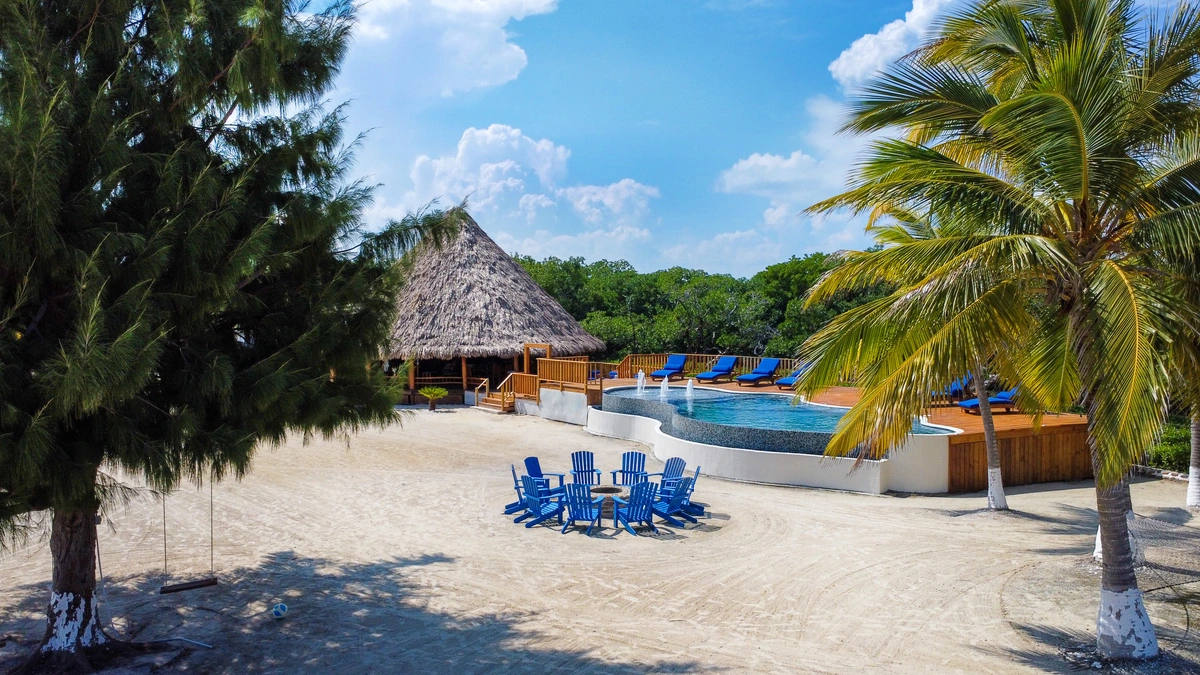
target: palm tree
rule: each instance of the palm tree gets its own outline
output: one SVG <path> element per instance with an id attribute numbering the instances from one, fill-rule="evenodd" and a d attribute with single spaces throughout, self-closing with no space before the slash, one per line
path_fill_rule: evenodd
<path id="1" fill-rule="evenodd" d="M 988 494 L 987 501 L 989 510 L 1008 510 L 1008 505 L 1004 491 L 999 451 L 986 383 L 987 379 L 985 364 L 989 362 L 988 353 L 1004 353 L 1005 342 L 992 345 L 980 345 L 975 353 L 956 372 L 969 372 L 979 404 L 982 425 L 984 430 L 988 480 Z M 946 236 L 952 237 L 962 233 L 964 225 L 950 226 L 939 221 L 934 213 L 924 217 L 899 205 L 888 205 L 875 208 L 868 223 L 868 231 L 873 233 L 880 249 L 890 246 L 901 246 Z M 913 330 L 913 326 L 895 320 L 886 313 L 895 305 L 890 302 L 880 302 L 875 310 L 864 313 L 859 320 L 878 324 L 885 329 L 890 328 L 890 335 L 877 343 L 884 347 L 902 345 L 893 339 L 897 332 L 904 333 Z M 901 279 L 889 277 L 886 267 L 879 270 L 879 277 L 899 287 L 891 298 L 900 300 L 907 295 Z M 840 324 L 826 328 L 811 344 L 817 344 L 845 330 L 847 326 Z"/>
<path id="2" fill-rule="evenodd" d="M 898 204 L 955 225 L 945 236 L 850 255 L 815 288 L 811 300 L 885 279 L 898 281 L 898 294 L 846 314 L 806 345 L 805 353 L 817 362 L 800 385 L 810 391 L 847 372 L 859 372 L 863 398 L 847 415 L 828 451 L 843 454 L 859 447 L 877 456 L 902 440 L 933 389 L 990 346 L 1015 341 L 1019 348 L 992 353 L 1001 374 L 1014 377 L 1037 409 L 1061 410 L 1075 403 L 1085 406 L 1104 553 L 1097 643 L 1100 654 L 1117 658 L 1148 658 L 1159 650 L 1133 570 L 1125 511 L 1127 470 L 1160 431 L 1165 418 L 1169 375 L 1168 343 L 1187 334 L 1196 309 L 1180 290 L 1181 281 L 1157 262 L 1193 258 L 1200 242 L 1200 128 L 1195 100 L 1200 13 L 1185 4 L 1164 15 L 1142 13 L 1125 0 L 1062 0 L 1044 5 L 1020 0 L 975 3 L 943 22 L 933 40 L 877 78 L 855 100 L 849 130 L 901 132 L 901 137 L 875 142 L 844 193 L 812 207 L 816 212 L 844 208 L 862 211 Z"/>

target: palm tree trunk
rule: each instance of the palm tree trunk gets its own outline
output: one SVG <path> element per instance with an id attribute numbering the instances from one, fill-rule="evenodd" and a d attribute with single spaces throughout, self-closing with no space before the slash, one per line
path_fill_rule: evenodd
<path id="1" fill-rule="evenodd" d="M 1191 421 L 1191 453 L 1189 467 L 1189 474 L 1186 506 L 1190 509 L 1200 509 L 1200 403 L 1193 406 Z"/>
<path id="2" fill-rule="evenodd" d="M 976 374 L 973 378 L 977 397 L 980 405 L 980 414 L 984 428 L 986 452 L 988 470 L 988 510 L 1007 510 L 1008 508 L 1003 486 L 1001 466 L 997 440 L 985 381 L 982 375 L 982 368 L 977 360 Z"/>
<path id="3" fill-rule="evenodd" d="M 1127 481 L 1123 480 L 1117 484 L 1104 488 L 1097 486 L 1096 490 L 1103 554 L 1101 600 L 1097 628 L 1097 650 L 1103 656 L 1109 658 L 1152 658 L 1158 654 L 1158 646 L 1153 626 L 1145 609 L 1142 592 L 1138 588 L 1126 514 L 1129 501 Z"/>

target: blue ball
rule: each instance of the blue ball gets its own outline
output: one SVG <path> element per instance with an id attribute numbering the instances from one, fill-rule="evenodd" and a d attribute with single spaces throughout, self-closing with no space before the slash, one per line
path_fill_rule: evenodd
<path id="1" fill-rule="evenodd" d="M 285 617 L 288 611 L 287 605 L 283 603 L 277 603 L 272 607 L 271 612 L 273 617 L 277 619 L 281 619 Z"/>

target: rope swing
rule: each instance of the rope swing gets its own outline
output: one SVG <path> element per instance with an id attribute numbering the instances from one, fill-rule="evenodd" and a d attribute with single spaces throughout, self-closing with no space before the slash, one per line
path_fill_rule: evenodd
<path id="1" fill-rule="evenodd" d="M 160 587 L 159 594 L 167 594 L 214 586 L 218 585 L 218 579 L 215 573 L 214 522 L 214 487 L 213 473 L 210 471 L 210 502 L 209 506 L 210 524 L 210 576 L 192 581 L 174 584 L 165 584 Z M 168 562 L 167 527 L 166 494 L 162 495 L 163 525 L 163 569 L 164 579 L 169 579 Z"/>

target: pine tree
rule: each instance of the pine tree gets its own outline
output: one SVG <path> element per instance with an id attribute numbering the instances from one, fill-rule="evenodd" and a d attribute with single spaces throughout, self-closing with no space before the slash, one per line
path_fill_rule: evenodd
<path id="1" fill-rule="evenodd" d="M 391 330 L 400 272 L 394 260 L 419 238 L 452 230 L 460 209 L 412 216 L 374 235 L 363 231 L 360 216 L 372 187 L 348 179 L 353 144 L 343 142 L 343 111 L 322 106 L 348 45 L 354 18 L 351 4 L 336 0 L 317 13 L 292 0 L 0 0 L 0 544 L 14 542 L 39 510 L 52 514 L 53 581 L 44 640 L 29 667 L 83 667 L 114 644 L 99 626 L 93 601 L 96 516 L 120 492 L 110 472 L 135 474 L 160 491 L 200 477 L 241 476 L 259 443 L 280 443 L 288 433 L 327 434 L 393 420 L 396 392 L 375 362 Z"/>

